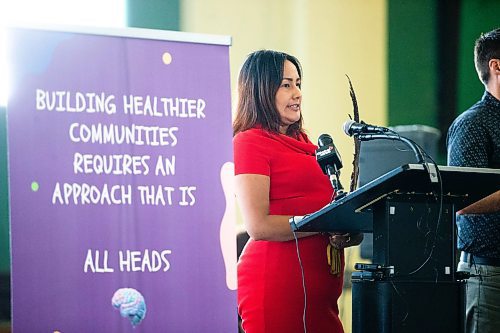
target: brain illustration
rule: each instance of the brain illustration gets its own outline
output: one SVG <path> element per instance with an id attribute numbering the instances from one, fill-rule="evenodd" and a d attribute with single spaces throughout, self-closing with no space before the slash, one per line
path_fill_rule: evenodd
<path id="1" fill-rule="evenodd" d="M 119 309 L 121 316 L 129 319 L 131 323 L 134 327 L 141 323 L 144 318 L 146 314 L 146 306 L 144 298 L 141 293 L 134 289 L 130 288 L 122 288 L 117 290 L 114 294 L 112 298 L 112 304 L 115 308 Z"/>

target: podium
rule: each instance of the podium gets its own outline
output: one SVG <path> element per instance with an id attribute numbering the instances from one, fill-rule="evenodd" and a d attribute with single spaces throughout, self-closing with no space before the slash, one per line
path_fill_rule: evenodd
<path id="1" fill-rule="evenodd" d="M 373 232 L 373 265 L 360 265 L 359 271 L 353 273 L 352 280 L 353 314 L 352 333 L 362 333 L 459 332 L 464 332 L 465 304 L 465 282 L 456 272 L 457 261 L 455 215 L 457 211 L 499 190 L 500 170 L 495 169 L 454 167 L 417 164 L 407 164 L 396 168 L 354 191 L 296 222 L 291 222 L 293 231 L 344 232 Z"/>

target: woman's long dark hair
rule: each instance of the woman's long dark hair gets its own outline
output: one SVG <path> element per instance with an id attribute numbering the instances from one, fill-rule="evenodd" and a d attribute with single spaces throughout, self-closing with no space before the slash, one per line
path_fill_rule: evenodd
<path id="1" fill-rule="evenodd" d="M 284 64 L 287 59 L 296 66 L 300 79 L 302 76 L 302 70 L 299 61 L 294 57 L 286 53 L 268 50 L 260 50 L 249 54 L 241 69 L 238 80 L 238 98 L 235 118 L 233 122 L 233 135 L 251 128 L 257 125 L 266 130 L 273 133 L 280 133 L 281 118 L 275 103 L 275 97 L 283 78 Z M 303 119 L 301 113 L 300 120 L 289 126 L 286 134 L 292 136 L 297 136 L 302 130 Z"/>

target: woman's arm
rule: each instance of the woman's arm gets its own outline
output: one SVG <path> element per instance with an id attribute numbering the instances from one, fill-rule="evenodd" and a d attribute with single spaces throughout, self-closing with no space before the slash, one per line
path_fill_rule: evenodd
<path id="1" fill-rule="evenodd" d="M 240 174 L 235 177 L 236 197 L 243 216 L 244 223 L 248 234 L 253 240 L 286 241 L 294 239 L 294 236 L 289 221 L 290 216 L 280 215 L 269 215 L 269 203 L 270 177 L 256 174 Z M 297 238 L 309 236 L 316 234 L 311 232 L 296 232 Z"/>

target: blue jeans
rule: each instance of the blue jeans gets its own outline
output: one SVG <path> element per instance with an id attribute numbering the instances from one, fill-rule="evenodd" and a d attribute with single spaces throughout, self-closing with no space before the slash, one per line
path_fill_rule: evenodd
<path id="1" fill-rule="evenodd" d="M 470 267 L 468 263 L 460 261 L 457 271 L 464 271 L 480 276 L 469 278 L 466 287 L 466 333 L 487 333 L 500 332 L 500 267 L 474 264 Z"/>

